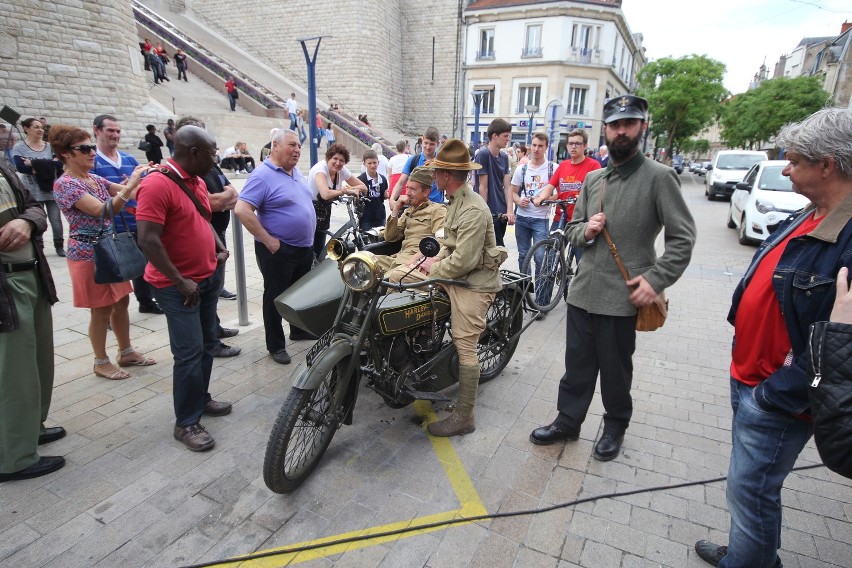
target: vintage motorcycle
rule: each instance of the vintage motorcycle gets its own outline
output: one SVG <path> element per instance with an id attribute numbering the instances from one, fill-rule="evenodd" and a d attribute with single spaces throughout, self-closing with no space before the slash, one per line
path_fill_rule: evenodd
<path id="1" fill-rule="evenodd" d="M 264 481 L 276 493 L 293 492 L 314 470 L 341 424 L 351 425 L 361 380 L 392 408 L 401 408 L 416 400 L 449 401 L 440 391 L 458 382 L 458 356 L 451 339 L 450 300 L 439 285 L 468 285 L 465 281 L 431 279 L 414 284 L 398 284 L 384 280 L 374 253 L 391 254 L 401 243 L 379 243 L 355 252 L 351 243 L 332 239 L 327 248 L 329 257 L 276 300 L 278 310 L 287 321 L 320 336 L 295 372 L 293 386 L 278 415 L 269 439 L 264 462 Z M 478 342 L 482 384 L 496 377 L 509 363 L 522 333 L 533 320 L 524 321 L 524 311 L 531 311 L 523 301 L 530 285 L 530 276 L 501 269 L 503 285 L 488 310 L 486 327 Z M 436 256 L 440 247 L 435 239 L 427 236 L 419 245 L 424 256 Z"/>

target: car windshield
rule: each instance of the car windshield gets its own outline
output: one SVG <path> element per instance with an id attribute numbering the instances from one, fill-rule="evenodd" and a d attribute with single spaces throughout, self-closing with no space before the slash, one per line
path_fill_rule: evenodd
<path id="1" fill-rule="evenodd" d="M 791 179 L 782 175 L 784 166 L 770 166 L 763 169 L 758 184 L 758 188 L 762 190 L 775 191 L 784 191 L 789 192 L 793 191 Z"/>
<path id="2" fill-rule="evenodd" d="M 764 155 L 741 154 L 724 154 L 719 156 L 716 168 L 722 170 L 747 170 L 753 165 L 758 162 L 766 159 Z"/>

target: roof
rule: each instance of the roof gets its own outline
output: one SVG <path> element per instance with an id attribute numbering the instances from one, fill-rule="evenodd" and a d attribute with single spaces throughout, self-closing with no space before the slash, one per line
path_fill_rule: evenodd
<path id="1" fill-rule="evenodd" d="M 561 0 L 471 0 L 465 10 L 475 10 L 482 9 L 501 8 L 517 6 L 522 6 L 553 3 L 563 1 Z M 582 4 L 594 4 L 610 6 L 620 8 L 622 4 L 622 0 L 575 0 L 575 3 Z"/>
<path id="2" fill-rule="evenodd" d="M 796 47 L 808 46 L 819 43 L 833 40 L 837 36 L 829 36 L 827 37 L 807 37 L 802 39 Z"/>

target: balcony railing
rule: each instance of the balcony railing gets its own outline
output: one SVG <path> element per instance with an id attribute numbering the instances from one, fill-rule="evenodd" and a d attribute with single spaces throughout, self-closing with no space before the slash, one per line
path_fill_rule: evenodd
<path id="1" fill-rule="evenodd" d="M 603 51 L 599 49 L 572 47 L 569 57 L 569 61 L 584 64 L 600 64 L 603 56 Z"/>
<path id="2" fill-rule="evenodd" d="M 539 46 L 540 47 L 526 47 L 522 49 L 521 58 L 538 58 L 542 57 L 543 53 L 543 49 Z"/>
<path id="3" fill-rule="evenodd" d="M 491 51 L 477 51 L 476 56 L 476 60 L 495 60 L 495 53 L 492 49 Z"/>

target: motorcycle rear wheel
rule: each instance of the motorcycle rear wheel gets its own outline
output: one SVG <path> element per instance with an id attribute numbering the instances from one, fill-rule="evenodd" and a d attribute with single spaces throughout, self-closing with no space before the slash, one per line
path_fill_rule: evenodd
<path id="1" fill-rule="evenodd" d="M 523 311 L 520 307 L 520 302 L 524 301 L 520 296 L 521 292 L 516 289 L 508 288 L 497 292 L 494 300 L 489 308 L 486 319 L 486 328 L 481 335 L 477 346 L 480 363 L 480 384 L 486 383 L 498 376 L 510 361 L 517 347 L 519 336 L 512 341 L 506 341 L 505 338 L 518 333 L 523 327 Z"/>
<path id="2" fill-rule="evenodd" d="M 343 399 L 349 384 L 348 379 L 342 379 L 339 375 L 347 365 L 349 357 L 345 357 L 333 367 L 317 389 L 300 389 L 294 387 L 280 410 L 268 442 L 264 463 L 264 482 L 275 493 L 289 493 L 299 487 L 315 469 L 337 430 L 346 410 Z"/>

